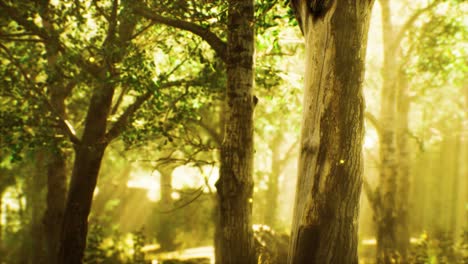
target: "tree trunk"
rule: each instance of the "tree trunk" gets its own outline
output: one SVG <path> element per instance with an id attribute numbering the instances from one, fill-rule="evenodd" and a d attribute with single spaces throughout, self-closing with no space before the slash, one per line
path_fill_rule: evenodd
<path id="1" fill-rule="evenodd" d="M 396 227 L 397 241 L 396 246 L 401 258 L 401 263 L 406 263 L 407 261 L 410 240 L 409 221 L 408 216 L 409 208 L 410 172 L 410 165 L 411 159 L 408 141 L 410 104 L 408 83 L 404 72 L 399 73 L 399 83 L 397 109 L 397 113 L 398 115 L 396 141 L 398 149 L 398 165 L 397 180 L 398 184 L 397 197 L 397 201 L 396 212 L 397 210 Z"/>
<path id="2" fill-rule="evenodd" d="M 100 87 L 96 87 L 92 96 L 85 123 L 85 127 L 82 139 L 81 144 L 75 146 L 75 158 L 62 226 L 58 258 L 58 263 L 77 264 L 81 264 L 86 244 L 86 240 L 88 225 L 87 221 L 91 206 L 92 200 L 103 155 L 107 145 L 102 142 L 106 131 L 106 125 L 114 91 L 113 85 L 108 83 Z"/>
<path id="3" fill-rule="evenodd" d="M 47 263 L 52 264 L 57 264 L 56 259 L 60 237 L 60 230 L 65 207 L 67 178 L 66 180 L 66 155 L 60 147 L 61 141 L 57 139 L 65 138 L 64 134 L 59 127 L 51 130 L 52 141 L 47 156 L 47 187 L 46 210 L 43 217 L 44 233 L 46 239 L 47 259 Z M 49 96 L 51 105 L 54 109 L 55 113 L 61 117 L 66 119 L 66 113 L 65 100 L 70 91 L 71 86 L 67 87 L 61 75 L 57 62 L 59 54 L 58 48 L 51 40 L 45 44 L 47 60 Z M 55 31 L 49 9 L 48 3 L 42 6 L 41 12 L 42 24 L 44 28 L 50 35 L 55 36 Z"/>
<path id="4" fill-rule="evenodd" d="M 215 260 L 219 263 L 228 264 L 239 263 L 254 264 L 256 260 L 251 219 L 252 209 L 253 179 L 253 116 L 254 104 L 252 95 L 253 83 L 254 22 L 254 0 L 229 0 L 228 29 L 227 87 L 227 98 L 225 136 L 221 149 L 220 177 L 216 185 L 218 192 L 220 214 L 219 231 L 220 239 L 219 243 L 221 259 Z"/>
<path id="5" fill-rule="evenodd" d="M 398 168 L 398 161 L 399 151 L 397 150 L 396 133 L 397 126 L 400 126 L 396 123 L 397 107 L 397 80 L 404 75 L 399 75 L 397 61 L 398 44 L 394 42 L 394 29 L 391 20 L 391 15 L 390 2 L 387 0 L 381 0 L 380 2 L 382 13 L 383 39 L 384 49 L 384 62 L 382 70 L 383 83 L 381 99 L 380 122 L 382 124 L 379 137 L 380 155 L 380 168 L 378 194 L 379 200 L 377 210 L 374 212 L 377 229 L 377 263 L 398 263 L 403 260 L 407 253 L 409 241 L 407 221 L 408 191 L 409 184 L 408 175 L 397 175 L 400 172 L 407 174 L 406 168 Z M 406 149 L 402 149 L 400 154 L 406 155 Z M 400 124 L 403 125 L 404 120 L 400 120 Z"/>
<path id="6" fill-rule="evenodd" d="M 116 82 L 119 72 L 115 69 L 115 65 L 123 60 L 126 55 L 127 48 L 130 44 L 137 21 L 130 11 L 130 1 L 115 1 L 113 8 L 115 12 L 109 26 L 113 30 L 109 30 L 106 39 L 103 44 L 103 50 L 120 50 L 117 54 L 113 52 L 106 53 L 104 58 L 105 64 L 100 65 L 95 80 L 97 84 L 92 93 L 84 124 L 84 131 L 79 144 L 75 144 L 75 157 L 72 174 L 61 227 L 60 242 L 58 254 L 58 263 L 81 264 L 86 246 L 86 240 L 88 225 L 88 219 L 103 155 L 110 139 L 106 134 L 107 120 L 111 111 L 112 100 L 114 95 Z M 117 16 L 117 9 L 121 9 Z M 121 132 L 116 132 L 116 137 Z M 125 126 L 125 122 L 120 125 Z"/>
<path id="7" fill-rule="evenodd" d="M 264 223 L 269 226 L 275 229 L 277 224 L 278 199 L 279 193 L 279 180 L 281 168 L 280 147 L 282 141 L 282 136 L 277 136 L 279 137 L 275 137 L 270 148 L 272 152 L 271 170 L 271 174 L 269 176 L 267 188 L 268 187 L 266 198 L 266 203 Z"/>
<path id="8" fill-rule="evenodd" d="M 59 150 L 53 151 L 49 156 L 47 174 L 47 207 L 43 218 L 43 222 L 45 230 L 45 235 L 47 247 L 47 263 L 51 264 L 55 264 L 54 260 L 57 255 L 62 221 L 65 209 L 66 193 L 66 161 L 65 154 Z"/>
<path id="9" fill-rule="evenodd" d="M 339 0 L 335 1 L 311 1 L 302 1 L 298 0 L 293 2 L 301 28 L 305 36 L 306 46 L 306 58 L 304 108 L 298 170 L 298 177 L 289 258 L 289 263 L 299 264 L 304 263 L 358 263 L 357 248 L 357 224 L 362 177 L 362 152 L 364 105 L 362 91 L 368 27 L 373 1 L 358 0 L 354 1 Z"/>
<path id="10" fill-rule="evenodd" d="M 176 249 L 175 239 L 176 237 L 176 231 L 172 224 L 171 213 L 164 213 L 173 209 L 172 190 L 172 174 L 177 165 L 173 163 L 160 165 L 157 169 L 160 173 L 160 193 L 161 191 L 160 210 L 164 212 L 159 215 L 159 229 L 156 237 L 158 241 L 161 246 L 161 250 L 166 251 L 172 251 Z"/>
<path id="11" fill-rule="evenodd" d="M 214 255 L 216 264 L 222 264 L 221 261 L 222 252 L 221 251 L 221 235 L 222 233 L 220 225 L 220 209 L 218 197 L 217 194 L 213 197 L 214 201 L 213 211 L 212 215 L 215 228 L 214 229 L 214 240 L 213 238 L 214 246 Z M 221 140 L 218 140 L 219 144 L 222 144 L 222 139 L 224 139 L 224 130 L 226 123 L 226 111 L 225 111 L 227 107 L 225 103 L 225 99 L 224 97 L 220 104 L 219 121 L 220 131 L 219 135 Z M 218 158 L 221 162 L 221 154 L 220 152 Z M 218 145 L 218 148 L 221 148 L 221 145 Z"/>
<path id="12" fill-rule="evenodd" d="M 3 225 L 3 221 L 0 221 L 0 253 L 3 255 L 4 250 L 3 245 L 3 230 L 4 226 Z M 0 185 L 0 219 L 3 219 L 3 198 L 4 190 L 3 190 Z"/>

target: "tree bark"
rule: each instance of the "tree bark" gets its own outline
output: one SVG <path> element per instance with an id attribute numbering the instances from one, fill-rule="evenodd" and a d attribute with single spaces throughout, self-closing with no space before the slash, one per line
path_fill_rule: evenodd
<path id="1" fill-rule="evenodd" d="M 357 224 L 362 177 L 362 151 L 364 108 L 364 100 L 362 92 L 368 28 L 373 1 L 358 0 L 354 1 L 339 0 L 335 1 L 297 1 L 292 2 L 306 42 L 306 58 L 304 108 L 298 169 L 298 177 L 292 231 L 288 262 L 296 264 L 305 263 L 318 263 L 322 264 L 333 263 L 358 263 L 357 248 Z"/>
<path id="2" fill-rule="evenodd" d="M 137 22 L 130 11 L 130 1 L 114 1 L 113 3 L 108 32 L 102 48 L 104 50 L 111 50 L 120 49 L 118 54 L 106 53 L 104 59 L 105 63 L 99 66 L 95 75 L 97 84 L 92 93 L 84 124 L 84 130 L 81 140 L 75 146 L 75 156 L 69 190 L 66 202 L 63 220 L 61 227 L 60 242 L 58 254 L 58 263 L 81 264 L 86 246 L 86 239 L 88 227 L 88 219 L 102 159 L 106 148 L 110 141 L 122 131 L 129 116 L 136 111 L 143 101 L 137 99 L 134 104 L 127 108 L 125 112 L 107 133 L 107 120 L 111 111 L 112 101 L 116 86 L 115 78 L 120 74 L 115 68 L 115 64 L 121 62 L 126 54 L 127 48 L 130 43 Z"/>
<path id="3" fill-rule="evenodd" d="M 176 237 L 176 231 L 172 224 L 171 214 L 165 212 L 169 212 L 173 207 L 172 192 L 172 174 L 177 165 L 173 163 L 163 164 L 157 168 L 160 173 L 160 193 L 161 191 L 160 210 L 164 212 L 159 215 L 159 229 L 156 237 L 158 241 L 161 246 L 161 251 L 172 251 L 176 249 L 175 239 Z"/>
<path id="4" fill-rule="evenodd" d="M 228 23 L 227 88 L 226 124 L 224 141 L 221 148 L 221 154 L 220 177 L 216 185 L 218 193 L 220 214 L 219 229 L 219 250 L 221 259 L 216 259 L 217 263 L 229 264 L 240 263 L 252 264 L 257 262 L 254 249 L 254 243 L 251 219 L 252 209 L 253 179 L 253 115 L 254 105 L 252 93 L 253 85 L 254 20 L 254 0 L 229 0 Z"/>
<path id="5" fill-rule="evenodd" d="M 110 110 L 114 89 L 112 84 L 107 83 L 100 87 L 96 87 L 92 96 L 85 123 L 85 129 L 83 135 L 81 144 L 75 146 L 75 158 L 65 210 L 63 222 L 61 229 L 61 236 L 58 263 L 81 264 L 86 244 L 86 238 L 88 227 L 87 219 L 91 208 L 92 200 L 103 155 L 107 145 L 102 142 L 106 131 L 107 118 Z"/>
<path id="6" fill-rule="evenodd" d="M 56 264 L 56 259 L 60 237 L 60 230 L 65 207 L 67 178 L 66 180 L 66 155 L 60 146 L 63 142 L 59 139 L 65 138 L 65 133 L 59 128 L 55 128 L 51 130 L 50 137 L 52 140 L 46 154 L 47 188 L 46 209 L 43 218 L 43 235 L 45 238 L 47 254 L 46 258 L 46 262 L 50 264 Z M 59 48 L 55 39 L 58 38 L 49 4 L 47 1 L 40 4 L 39 12 L 42 22 L 42 26 L 47 33 L 53 40 L 46 41 L 45 46 L 46 52 L 48 80 L 47 81 L 49 92 L 50 104 L 54 113 L 61 118 L 66 119 L 66 113 L 65 100 L 68 96 L 74 84 L 67 84 L 62 75 L 57 62 L 59 57 Z"/>

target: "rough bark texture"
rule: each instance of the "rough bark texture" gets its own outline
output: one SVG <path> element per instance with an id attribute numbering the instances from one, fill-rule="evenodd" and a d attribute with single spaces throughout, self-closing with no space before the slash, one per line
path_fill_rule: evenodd
<path id="1" fill-rule="evenodd" d="M 333 263 L 358 263 L 357 248 L 357 224 L 359 200 L 362 178 L 362 155 L 361 151 L 363 135 L 364 101 L 362 94 L 362 84 L 364 76 L 364 66 L 369 20 L 373 2 L 361 0 L 352 1 L 342 0 L 331 1 L 333 5 L 323 7 L 319 14 L 309 8 L 310 1 L 292 1 L 306 41 L 306 58 L 304 106 L 297 187 L 289 256 L 289 263 L 318 263 L 322 264 Z"/>
<path id="2" fill-rule="evenodd" d="M 218 192 L 220 214 L 219 229 L 219 243 L 221 259 L 216 259 L 217 263 L 230 264 L 237 263 L 256 264 L 252 225 L 251 225 L 253 181 L 253 114 L 254 106 L 252 94 L 253 76 L 254 28 L 254 0 L 229 0 L 228 29 L 227 87 L 227 98 L 225 136 L 221 151 L 220 177 L 216 185 Z"/>
<path id="3" fill-rule="evenodd" d="M 172 191 L 172 174 L 177 165 L 173 163 L 160 165 L 157 169 L 160 173 L 160 188 L 161 192 L 160 209 L 163 213 L 159 214 L 159 229 L 157 233 L 157 239 L 160 245 L 162 251 L 172 251 L 176 249 L 175 239 L 176 237 L 176 231 L 173 226 L 172 221 L 172 214 L 164 212 L 169 212 L 173 208 Z"/>

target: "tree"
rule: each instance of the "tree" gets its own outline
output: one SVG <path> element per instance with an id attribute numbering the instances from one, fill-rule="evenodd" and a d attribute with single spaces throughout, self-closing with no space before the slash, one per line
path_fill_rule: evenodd
<path id="1" fill-rule="evenodd" d="M 47 114 L 38 115 L 39 122 L 25 118 L 36 125 L 33 134 L 40 134 L 37 128 L 42 126 L 46 130 L 57 132 L 56 137 L 61 138 L 66 135 L 74 147 L 75 157 L 70 185 L 63 220 L 59 219 L 60 213 L 53 213 L 55 219 L 49 228 L 61 231 L 60 244 L 57 240 L 58 235 L 55 231 L 49 242 L 60 246 L 60 259 L 49 260 L 61 263 L 80 263 L 85 249 L 87 229 L 87 220 L 104 151 L 109 144 L 125 132 L 135 128 L 134 119 L 142 106 L 148 107 L 147 102 L 152 101 L 155 116 L 176 108 L 176 104 L 193 94 L 186 83 L 190 81 L 189 75 L 184 76 L 183 81 L 168 80 L 171 74 L 187 60 L 180 60 L 172 70 L 159 74 L 154 73 L 153 54 L 145 53 L 143 46 L 148 43 L 143 41 L 136 43 L 135 39 L 141 36 L 149 27 L 141 25 L 133 14 L 127 1 L 113 1 L 104 7 L 93 1 L 91 8 L 87 10 L 78 2 L 55 2 L 13 3 L 9 1 L 0 1 L 0 11 L 11 19 L 6 26 L 9 33 L 1 36 L 13 42 L 28 43 L 23 50 L 13 45 L 1 46 L 6 58 L 12 62 L 10 67 L 14 73 L 13 78 L 4 79 L 6 84 L 23 85 L 12 93 L 14 108 L 18 99 L 26 99 L 28 107 L 40 109 Z M 81 91 L 74 89 L 67 107 L 76 110 L 69 120 L 63 114 L 64 100 L 73 87 L 63 86 L 69 82 L 77 84 Z M 61 177 L 64 158 L 60 156 L 59 167 L 52 157 L 51 166 L 60 170 L 52 173 Z M 151 128 L 158 132 L 158 136 L 163 137 L 168 133 L 156 122 Z M 175 119 L 194 109 L 184 104 L 184 110 L 176 116 L 164 119 Z M 63 181 L 58 185 L 51 182 L 49 192 L 60 191 Z M 34 66 L 26 72 L 19 61 L 29 62 Z M 71 124 L 84 119 L 83 126 L 75 130 Z M 53 200 L 54 204 L 64 202 L 60 195 Z M 42 23 L 31 22 L 36 17 L 42 18 Z M 169 93 L 164 88 L 178 86 Z M 56 146 L 53 155 L 61 155 Z M 40 81 L 42 76 L 47 76 L 47 82 Z M 86 34 L 93 30 L 93 23 L 97 29 L 94 33 Z M 45 96 L 44 91 L 48 91 L 51 96 Z M 122 104 L 124 96 L 127 102 Z M 73 31 L 77 28 L 83 32 Z M 44 55 L 46 62 L 40 58 Z M 31 37 L 25 40 L 22 36 Z M 64 12 L 58 12 L 62 7 Z"/>
<path id="2" fill-rule="evenodd" d="M 414 11 L 399 28 L 392 20 L 392 6 L 389 1 L 380 0 L 381 9 L 383 44 L 383 53 L 381 103 L 379 120 L 368 112 L 367 116 L 378 132 L 379 138 L 379 186 L 373 191 L 366 182 L 365 189 L 373 210 L 377 233 L 377 263 L 407 262 L 410 243 L 410 204 L 409 200 L 411 187 L 410 182 L 411 150 L 409 142 L 410 128 L 410 116 L 411 104 L 423 96 L 415 96 L 419 90 L 436 85 L 443 79 L 448 65 L 455 62 L 458 56 L 454 54 L 442 54 L 438 51 L 428 53 L 429 48 L 428 43 L 436 44 L 438 48 L 447 49 L 457 30 L 454 22 L 433 13 L 434 21 L 424 22 L 420 29 L 416 24 L 422 17 L 446 1 L 434 0 L 427 5 Z M 439 41 L 429 40 L 425 32 L 438 32 L 434 37 Z M 431 78 L 423 84 L 419 84 L 418 79 L 425 80 L 423 76 L 430 74 Z M 450 73 L 456 77 L 455 66 Z M 448 8 L 455 3 L 445 5 Z M 414 72 L 417 68 L 419 77 Z"/>
<path id="3" fill-rule="evenodd" d="M 225 128 L 224 140 L 221 148 L 220 161 L 220 178 L 216 184 L 218 192 L 220 213 L 219 218 L 219 227 L 216 232 L 219 238 L 215 244 L 217 254 L 216 259 L 217 263 L 236 263 L 241 259 L 246 263 L 256 263 L 251 220 L 253 181 L 253 110 L 256 103 L 252 93 L 253 79 L 254 21 L 254 1 L 250 0 L 241 1 L 228 1 L 227 43 L 221 40 L 216 34 L 202 26 L 192 22 L 164 17 L 153 13 L 141 6 L 134 8 L 137 13 L 156 22 L 191 32 L 203 38 L 216 52 L 219 57 L 226 63 L 227 77 Z"/>
<path id="4" fill-rule="evenodd" d="M 256 263 L 251 217 L 252 211 L 253 181 L 253 112 L 257 99 L 252 95 L 253 83 L 254 28 L 254 0 L 249 0 L 229 0 L 228 23 L 227 67 L 226 114 L 225 134 L 221 150 L 220 178 L 216 184 L 219 199 L 221 240 L 220 244 L 221 260 L 216 261 L 220 263 L 238 263 L 240 259 L 245 263 Z"/>
<path id="5" fill-rule="evenodd" d="M 368 27 L 373 1 L 305 1 L 297 0 L 291 2 L 301 29 L 305 37 L 306 49 L 305 93 L 303 118 L 299 157 L 298 176 L 289 258 L 289 263 L 358 263 L 357 250 L 357 221 L 362 172 L 362 151 L 364 104 L 362 93 Z"/>

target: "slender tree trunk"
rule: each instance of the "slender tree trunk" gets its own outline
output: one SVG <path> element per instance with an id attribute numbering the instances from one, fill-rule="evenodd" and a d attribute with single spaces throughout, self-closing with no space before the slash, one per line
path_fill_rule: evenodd
<path id="1" fill-rule="evenodd" d="M 410 244 L 409 219 L 409 193 L 411 184 L 410 181 L 410 161 L 411 163 L 410 151 L 408 142 L 409 122 L 409 112 L 410 108 L 409 89 L 405 73 L 400 73 L 399 82 L 397 110 L 398 117 L 397 120 L 397 140 L 398 154 L 398 177 L 397 204 L 396 209 L 397 213 L 396 226 L 397 242 L 396 246 L 401 258 L 401 263 L 406 263 Z"/>
<path id="2" fill-rule="evenodd" d="M 455 133 L 452 132 L 452 135 L 449 136 L 451 141 L 452 149 L 451 155 L 447 155 L 452 157 L 451 163 L 453 167 L 453 176 L 450 189 L 451 198 L 449 202 L 451 204 L 450 213 L 450 224 L 449 229 L 450 235 L 455 242 L 458 238 L 457 227 L 458 226 L 457 219 L 457 211 L 459 195 L 459 189 L 458 187 L 460 183 L 460 161 L 459 157 L 460 157 L 462 153 L 460 145 L 461 141 L 461 128 L 462 126 L 460 122 L 456 122 L 455 129 Z"/>
<path id="3" fill-rule="evenodd" d="M 168 213 L 164 213 L 169 211 L 173 208 L 172 191 L 172 174 L 177 165 L 173 163 L 171 163 L 158 166 L 158 170 L 160 173 L 160 188 L 161 192 L 160 209 L 164 212 L 159 215 L 159 229 L 157 235 L 157 239 L 163 251 L 172 251 L 176 249 L 175 239 L 176 237 L 176 231 L 173 226 L 171 217 L 172 215 Z"/>
<path id="4" fill-rule="evenodd" d="M 56 128 L 51 131 L 53 140 L 49 149 L 47 156 L 47 187 L 46 210 L 43 217 L 44 233 L 47 247 L 47 263 L 52 264 L 57 264 L 56 259 L 60 237 L 60 230 L 65 207 L 67 178 L 66 180 L 66 155 L 60 147 L 61 141 L 54 138 L 66 138 L 64 134 L 60 129 Z M 60 72 L 57 62 L 59 54 L 58 48 L 52 41 L 45 44 L 47 60 L 48 74 L 48 81 L 50 102 L 56 113 L 62 118 L 66 118 L 66 113 L 65 100 L 69 93 L 71 88 L 66 86 Z M 40 12 L 44 29 L 52 36 L 57 37 L 55 31 L 51 17 L 48 2 L 41 6 Z M 61 135 L 57 137 L 55 135 Z"/>
<path id="5" fill-rule="evenodd" d="M 0 169 L 0 219 L 3 219 L 3 214 L 5 213 L 3 210 L 3 196 L 8 186 L 14 182 L 13 174 L 12 176 L 7 169 L 1 168 Z M 4 225 L 2 225 L 2 221 L 0 221 L 0 253 L 3 253 L 3 243 Z M 7 219 L 6 216 L 5 219 Z"/>
<path id="6" fill-rule="evenodd" d="M 81 264 L 85 249 L 88 226 L 87 220 L 91 207 L 92 200 L 103 155 L 107 145 L 102 142 L 106 131 L 107 118 L 110 110 L 114 89 L 112 84 L 107 83 L 102 86 L 95 89 L 92 96 L 85 123 L 85 129 L 82 138 L 81 144 L 75 146 L 75 158 L 62 226 L 61 229 L 61 238 L 59 248 L 58 263 L 77 264 Z"/>
<path id="7" fill-rule="evenodd" d="M 362 152 L 364 105 L 362 88 L 369 22 L 373 1 L 358 0 L 354 1 L 341 0 L 333 1 L 298 1 L 292 1 L 306 41 L 306 58 L 304 108 L 298 170 L 298 179 L 289 256 L 289 263 L 299 264 L 306 263 L 335 264 L 358 263 L 357 248 L 358 242 L 357 238 L 359 201 L 362 179 Z"/>
<path id="8" fill-rule="evenodd" d="M 278 199 L 279 193 L 279 180 L 281 168 L 280 150 L 280 146 L 282 137 L 280 136 L 274 139 L 270 148 L 272 152 L 271 172 L 270 176 L 268 180 L 266 200 L 265 216 L 264 223 L 269 226 L 275 229 L 277 224 Z"/>
<path id="9" fill-rule="evenodd" d="M 401 263 L 406 257 L 409 245 L 408 216 L 408 190 L 409 186 L 407 164 L 403 164 L 399 167 L 398 159 L 399 155 L 401 160 L 407 158 L 400 155 L 407 156 L 407 143 L 402 135 L 397 143 L 397 129 L 407 129 L 408 118 L 406 113 L 401 113 L 403 119 L 397 123 L 397 104 L 398 78 L 403 78 L 405 74 L 398 74 L 399 68 L 397 58 L 399 43 L 394 43 L 394 28 L 391 19 L 390 0 L 380 0 L 383 31 L 384 55 L 384 62 L 382 70 L 383 83 L 382 88 L 380 118 L 381 127 L 379 140 L 380 152 L 380 167 L 377 210 L 374 212 L 377 230 L 377 263 Z M 407 85 L 405 80 L 401 80 L 402 84 L 400 112 L 409 111 L 409 104 L 406 93 Z M 399 151 L 398 147 L 403 147 Z"/>
<path id="10" fill-rule="evenodd" d="M 4 227 L 2 221 L 0 221 L 0 252 L 2 255 L 4 251 L 3 246 L 3 229 Z M 0 219 L 3 219 L 3 197 L 4 191 L 3 189 L 0 189 Z M 0 187 L 1 188 L 1 185 Z"/>
<path id="11" fill-rule="evenodd" d="M 219 201 L 217 193 L 214 198 L 213 215 L 212 215 L 214 222 L 215 227 L 214 232 L 214 248 L 215 264 L 222 264 L 221 259 L 222 254 L 221 249 L 221 244 L 222 236 L 221 238 L 222 233 L 220 223 L 220 210 Z M 219 119 L 220 131 L 220 144 L 222 144 L 222 139 L 224 139 L 224 129 L 226 125 L 226 116 L 225 111 L 227 107 L 225 103 L 225 99 L 224 97 L 220 105 Z M 219 161 L 221 161 L 221 152 L 218 157 Z M 218 148 L 221 148 L 221 145 L 218 145 Z"/>
<path id="12" fill-rule="evenodd" d="M 230 0 L 228 15 L 228 47 L 227 70 L 227 99 L 225 135 L 221 150 L 221 156 L 220 177 L 216 185 L 218 192 L 220 214 L 219 231 L 220 240 L 219 247 L 221 258 L 218 263 L 228 264 L 241 263 L 251 264 L 256 263 L 252 225 L 251 221 L 252 207 L 253 181 L 253 118 L 254 102 L 252 94 L 253 84 L 254 22 L 254 0 Z"/>

